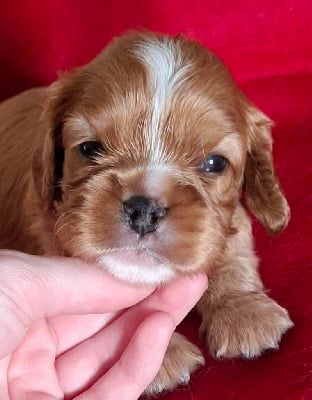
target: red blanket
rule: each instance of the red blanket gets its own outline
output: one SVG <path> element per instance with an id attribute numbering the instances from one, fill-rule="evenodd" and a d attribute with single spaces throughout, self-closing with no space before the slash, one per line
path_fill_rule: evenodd
<path id="1" fill-rule="evenodd" d="M 128 29 L 145 27 L 149 29 L 171 33 L 184 33 L 201 41 L 215 51 L 227 63 L 246 94 L 277 123 L 273 132 L 275 144 L 274 152 L 276 168 L 292 209 L 292 218 L 288 229 L 278 238 L 268 237 L 256 222 L 254 228 L 258 253 L 261 258 L 261 275 L 273 298 L 289 310 L 295 326 L 285 337 L 278 352 L 267 353 L 257 360 L 215 361 L 207 354 L 205 367 L 195 374 L 189 387 L 181 388 L 161 399 L 184 400 L 200 399 L 225 400 L 312 400 L 312 252 L 311 207 L 312 197 L 312 0 L 220 0 L 216 1 L 202 0 L 183 1 L 175 0 L 79 0 L 27 1 L 11 0 L 0 4 L 0 94 L 1 100 L 32 86 L 50 84 L 56 77 L 57 71 L 67 69 L 85 63 L 101 50 L 112 37 Z M 193 314 L 185 320 L 180 329 L 196 342 L 200 343 L 197 338 L 198 318 Z"/>

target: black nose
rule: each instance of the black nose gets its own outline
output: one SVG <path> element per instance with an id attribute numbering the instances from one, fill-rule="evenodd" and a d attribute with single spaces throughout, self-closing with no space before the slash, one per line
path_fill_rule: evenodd
<path id="1" fill-rule="evenodd" d="M 143 196 L 134 196 L 129 199 L 123 203 L 123 209 L 130 227 L 138 233 L 141 237 L 148 233 L 153 231 L 157 228 L 159 219 L 166 215 L 166 209 L 160 206 L 155 199 L 147 198 Z"/>

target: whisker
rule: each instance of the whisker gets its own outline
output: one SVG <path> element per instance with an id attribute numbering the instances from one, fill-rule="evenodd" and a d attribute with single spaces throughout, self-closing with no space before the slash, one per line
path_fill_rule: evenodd
<path id="1" fill-rule="evenodd" d="M 76 239 L 75 238 L 74 236 L 73 238 L 72 238 L 65 243 L 63 247 L 62 256 L 64 256 L 64 252 L 66 249 L 66 248 L 68 245 L 69 244 Z"/>
<path id="2" fill-rule="evenodd" d="M 61 214 L 56 221 L 54 226 L 53 237 L 53 248 L 55 248 L 55 243 L 57 238 L 57 234 L 67 225 L 70 223 L 68 222 L 64 224 L 60 225 L 62 220 L 64 217 L 72 212 L 72 210 L 70 209 Z"/>
<path id="3" fill-rule="evenodd" d="M 62 229 L 65 229 L 63 228 L 70 224 L 70 222 L 67 222 L 67 223 L 60 225 L 57 230 L 54 231 L 54 235 L 56 236 Z"/>
<path id="4" fill-rule="evenodd" d="M 73 188 L 73 186 L 68 184 L 66 185 L 61 185 L 62 188 L 71 188 L 69 189 Z"/>
<path id="5" fill-rule="evenodd" d="M 57 226 L 66 215 L 72 212 L 71 208 L 70 210 L 68 210 L 61 214 L 58 218 L 54 226 L 54 234 L 57 228 Z"/>

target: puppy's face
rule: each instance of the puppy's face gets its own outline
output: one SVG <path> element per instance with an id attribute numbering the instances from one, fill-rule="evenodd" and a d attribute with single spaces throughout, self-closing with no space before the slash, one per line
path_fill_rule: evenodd
<path id="1" fill-rule="evenodd" d="M 38 190 L 44 207 L 53 215 L 55 237 L 65 254 L 81 257 L 100 264 L 121 279 L 142 283 L 159 283 L 169 280 L 177 274 L 193 273 L 200 270 L 208 271 L 211 266 L 221 263 L 228 236 L 236 233 L 232 226 L 232 217 L 240 200 L 244 175 L 248 186 L 255 185 L 255 159 L 252 155 L 254 144 L 261 147 L 260 155 L 272 171 L 268 191 L 274 186 L 283 210 L 264 211 L 257 197 L 254 201 L 260 210 L 258 217 L 271 231 L 278 231 L 284 226 L 288 217 L 287 206 L 274 177 L 270 149 L 269 120 L 251 106 L 238 90 L 222 63 L 199 44 L 180 38 L 171 38 L 146 34 L 131 34 L 117 40 L 90 64 L 71 75 L 65 76 L 50 89 L 45 115 L 50 129 L 42 154 L 42 173 Z M 251 172 L 247 174 L 246 159 L 249 163 Z M 251 210 L 253 200 L 249 195 Z"/>

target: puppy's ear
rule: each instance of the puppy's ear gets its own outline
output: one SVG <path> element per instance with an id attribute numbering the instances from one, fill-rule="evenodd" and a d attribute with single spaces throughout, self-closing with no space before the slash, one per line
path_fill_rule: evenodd
<path id="1" fill-rule="evenodd" d="M 287 226 L 290 215 L 290 210 L 286 199 L 281 188 L 279 181 L 275 173 L 272 158 L 272 140 L 271 131 L 272 121 L 258 109 L 249 103 L 244 102 L 245 118 L 247 122 L 248 140 L 248 151 L 245 169 L 244 178 L 245 197 L 248 208 L 262 224 L 268 232 L 275 234 L 280 232 Z"/>
<path id="2" fill-rule="evenodd" d="M 64 152 L 62 133 L 63 124 L 66 114 L 71 108 L 73 99 L 75 98 L 75 86 L 71 75 L 65 76 L 50 86 L 47 90 L 46 101 L 43 113 L 41 117 L 42 125 L 46 130 L 44 133 L 44 143 L 35 152 L 33 159 L 32 169 L 34 186 L 41 204 L 44 210 L 48 210 L 52 208 L 55 201 L 61 200 L 62 194 L 60 184 L 63 174 Z"/>

